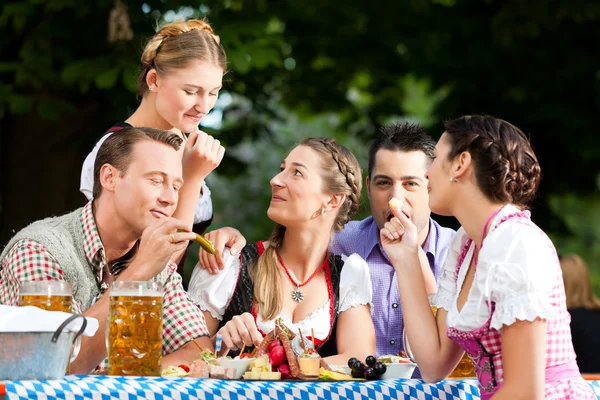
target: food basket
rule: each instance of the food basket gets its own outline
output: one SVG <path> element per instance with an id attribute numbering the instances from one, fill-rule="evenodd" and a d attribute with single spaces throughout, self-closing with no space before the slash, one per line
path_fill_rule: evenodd
<path id="1" fill-rule="evenodd" d="M 80 336 L 84 331 L 87 325 L 86 318 L 78 314 L 72 314 L 59 326 L 55 332 L 0 332 L 0 380 L 43 380 L 62 379 L 65 374 L 68 364 L 73 361 L 78 354 L 81 340 Z M 70 323 L 79 318 L 84 319 L 78 332 L 64 330 Z M 76 342 L 75 348 L 72 346 Z M 71 355 L 72 348 L 74 353 Z"/>

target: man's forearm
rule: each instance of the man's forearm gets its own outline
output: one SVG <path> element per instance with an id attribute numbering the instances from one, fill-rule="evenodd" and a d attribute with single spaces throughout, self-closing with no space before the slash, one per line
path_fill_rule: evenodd
<path id="1" fill-rule="evenodd" d="M 186 344 L 174 352 L 165 356 L 163 359 L 163 367 L 172 366 L 177 366 L 183 364 L 189 365 L 190 364 L 201 356 L 201 350 L 191 341 Z M 213 351 L 214 349 L 209 336 L 202 336 L 202 337 L 196 338 L 195 341 L 202 349 Z"/>
<path id="2" fill-rule="evenodd" d="M 77 374 L 87 374 L 94 370 L 107 356 L 106 341 L 106 329 L 109 307 L 109 292 L 107 291 L 98 301 L 83 314 L 86 317 L 96 318 L 100 326 L 94 336 L 90 337 L 86 336 L 82 336 L 81 348 L 77 357 L 70 367 L 70 373 Z"/>

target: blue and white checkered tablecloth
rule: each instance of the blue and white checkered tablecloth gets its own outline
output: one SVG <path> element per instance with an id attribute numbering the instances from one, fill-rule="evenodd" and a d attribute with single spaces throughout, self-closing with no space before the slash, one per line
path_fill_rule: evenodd
<path id="1" fill-rule="evenodd" d="M 435 384 L 427 384 L 419 380 L 404 379 L 363 382 L 351 381 L 337 382 L 243 381 L 231 381 L 210 379 L 130 377 L 96 376 L 67 376 L 64 380 L 44 381 L 21 381 L 5 382 L 7 399 L 71 399 L 126 400 L 148 399 L 155 400 L 170 399 L 183 400 L 190 399 L 265 400 L 269 399 L 288 400 L 298 399 L 305 400 L 327 399 L 340 400 L 345 398 L 354 400 L 365 399 L 389 400 L 394 399 L 417 399 L 421 400 L 438 399 L 479 399 L 479 392 L 476 379 L 448 380 Z M 590 381 L 596 394 L 600 400 L 600 381 Z"/>

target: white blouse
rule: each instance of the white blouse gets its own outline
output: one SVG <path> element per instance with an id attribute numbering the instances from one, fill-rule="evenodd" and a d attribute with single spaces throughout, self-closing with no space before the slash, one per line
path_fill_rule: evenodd
<path id="1" fill-rule="evenodd" d="M 550 302 L 552 290 L 557 281 L 557 274 L 561 273 L 557 257 L 549 238 L 536 226 L 530 221 L 526 224 L 518 220 L 508 220 L 497 226 L 500 221 L 509 215 L 520 211 L 515 207 L 507 204 L 492 220 L 488 234 L 485 238 L 479 254 L 472 286 L 462 310 L 458 311 L 457 300 L 473 256 L 474 241 L 470 246 L 457 275 L 457 263 L 468 236 L 462 227 L 452 240 L 444 265 L 438 293 L 434 301 L 434 305 L 448 310 L 447 326 L 465 332 L 470 332 L 483 326 L 489 318 L 491 310 L 487 303 L 495 303 L 495 310 L 490 323 L 492 329 L 500 330 L 503 325 L 511 325 L 517 320 L 533 321 L 537 318 L 550 319 L 556 315 Z"/>
<path id="2" fill-rule="evenodd" d="M 218 275 L 212 275 L 198 264 L 195 266 L 188 289 L 189 298 L 194 302 L 204 311 L 208 311 L 215 318 L 221 321 L 230 300 L 233 296 L 241 266 L 239 256 L 232 256 L 227 247 L 224 252 L 224 268 Z M 338 314 L 352 307 L 368 304 L 372 310 L 372 288 L 368 265 L 357 253 L 348 257 L 342 256 L 344 263 L 340 277 Z M 293 323 L 290 316 L 283 314 L 270 321 L 264 321 L 259 313 L 257 317 L 257 326 L 263 332 L 271 332 L 275 327 L 275 320 L 280 317 L 292 331 L 296 331 L 300 328 L 304 334 L 311 335 L 311 328 L 315 329 L 315 337 L 324 341 L 330 333 L 330 299 L 325 304 L 310 314 L 303 320 Z"/>
<path id="3" fill-rule="evenodd" d="M 93 195 L 94 173 L 94 165 L 97 155 L 99 149 L 102 144 L 112 133 L 108 133 L 101 138 L 84 161 L 81 174 L 80 185 L 80 191 L 85 195 L 88 200 L 92 200 Z M 202 183 L 202 195 L 199 199 L 195 207 L 194 222 L 196 224 L 210 219 L 213 213 L 213 209 L 211 199 L 211 193 L 204 180 Z"/>

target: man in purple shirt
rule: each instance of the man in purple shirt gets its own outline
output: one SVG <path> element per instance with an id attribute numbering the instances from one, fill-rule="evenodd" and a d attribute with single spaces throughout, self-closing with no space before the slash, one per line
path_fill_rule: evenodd
<path id="1" fill-rule="evenodd" d="M 366 260 L 369 266 L 373 290 L 373 302 L 374 308 L 372 316 L 376 332 L 376 351 L 378 356 L 386 354 L 397 354 L 403 349 L 402 334 L 404 326 L 396 273 L 380 243 L 379 231 L 392 215 L 388 203 L 394 196 L 404 203 L 403 210 L 408 211 L 419 232 L 419 238 L 437 282 L 451 240 L 455 232 L 451 229 L 442 227 L 431 218 L 428 203 L 427 181 L 425 174 L 434 157 L 435 142 L 420 126 L 408 124 L 395 124 L 383 128 L 370 146 L 366 183 L 372 216 L 360 221 L 354 221 L 347 223 L 342 231 L 337 233 L 329 249 L 334 253 L 348 255 L 356 253 Z"/>

